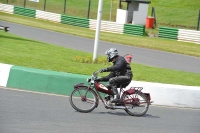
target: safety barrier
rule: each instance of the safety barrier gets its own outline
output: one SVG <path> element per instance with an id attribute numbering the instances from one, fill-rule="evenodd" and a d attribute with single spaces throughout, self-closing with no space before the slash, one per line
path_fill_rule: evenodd
<path id="1" fill-rule="evenodd" d="M 200 44 L 200 31 L 189 30 L 179 29 L 178 36 L 178 41 L 191 42 L 195 43 Z"/>
<path id="2" fill-rule="evenodd" d="M 141 25 L 136 25 L 128 24 L 124 24 L 124 29 L 123 33 L 125 34 L 138 35 L 143 36 L 145 31 L 145 26 Z"/>
<path id="3" fill-rule="evenodd" d="M 62 14 L 61 17 L 61 23 L 71 25 L 80 27 L 89 28 L 89 19 L 83 18 L 81 18 L 69 16 Z"/>
<path id="4" fill-rule="evenodd" d="M 8 13 L 13 14 L 14 10 L 14 6 L 13 5 L 1 4 L 0 2 L 0 10 L 1 12 L 5 12 Z"/>
<path id="5" fill-rule="evenodd" d="M 18 7 L 19 6 L 14 6 L 14 14 L 23 15 L 24 16 L 31 17 L 35 18 L 36 10 L 28 8 Z"/>
<path id="6" fill-rule="evenodd" d="M 61 15 L 59 14 L 48 12 L 44 11 L 36 10 L 36 14 L 35 18 L 38 19 L 48 20 L 49 21 L 56 22 L 60 23 L 61 21 Z"/>
<path id="7" fill-rule="evenodd" d="M 0 63 L 0 86 L 6 87 L 9 75 L 10 71 L 10 70 L 13 65 L 5 64 Z"/>
<path id="8" fill-rule="evenodd" d="M 100 30 L 105 32 L 109 32 L 123 34 L 124 26 L 123 24 L 119 24 L 115 22 L 105 21 L 101 21 L 101 28 L 100 26 L 101 29 Z M 96 30 L 96 28 L 97 20 L 90 19 L 89 29 L 90 28 L 92 30 Z"/>
<path id="9" fill-rule="evenodd" d="M 24 15 L 24 8 L 22 7 L 14 6 L 14 14 L 23 15 Z"/>
<path id="10" fill-rule="evenodd" d="M 85 83 L 87 86 L 86 78 L 91 77 L 87 75 L 82 75 L 69 73 L 44 70 L 11 65 L 7 64 L 0 64 L 0 86 L 11 88 L 41 92 L 57 94 L 64 95 L 69 95 L 73 89 L 73 85 L 80 83 Z M 156 83 L 136 81 L 132 81 L 125 89 L 130 89 L 131 86 L 138 87 L 143 87 L 143 92 L 151 94 L 151 98 L 153 102 L 153 104 L 158 105 L 174 106 L 179 107 L 200 108 L 200 103 L 199 99 L 200 91 L 200 87 L 196 86 L 187 86 L 167 84 Z"/>
<path id="11" fill-rule="evenodd" d="M 165 38 L 177 40 L 178 33 L 178 29 L 176 28 L 163 27 L 159 27 L 159 30 L 158 37 L 163 38 Z"/>
<path id="12" fill-rule="evenodd" d="M 23 67 L 19 66 L 12 66 L 10 69 L 9 77 L 7 81 L 6 87 L 12 88 L 16 88 L 25 90 L 29 90 L 33 91 L 51 93 L 56 94 L 69 95 L 70 93 L 73 89 L 73 85 L 81 82 L 82 83 L 86 83 L 86 78 L 89 76 L 62 72 L 58 72 L 54 71 L 44 70 L 32 68 Z"/>

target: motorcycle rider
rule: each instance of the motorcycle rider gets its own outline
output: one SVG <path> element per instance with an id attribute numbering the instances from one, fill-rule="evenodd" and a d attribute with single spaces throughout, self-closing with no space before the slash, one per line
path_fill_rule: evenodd
<path id="1" fill-rule="evenodd" d="M 125 59 L 124 57 L 119 55 L 118 52 L 119 51 L 115 48 L 110 48 L 104 53 L 108 56 L 107 57 L 108 62 L 112 62 L 113 64 L 113 66 L 106 68 L 101 69 L 99 72 L 101 73 L 106 72 L 110 72 L 110 74 L 104 77 L 96 79 L 98 80 L 96 81 L 109 81 L 109 85 L 111 86 L 111 89 L 114 95 L 114 99 L 110 102 L 115 103 L 120 102 L 120 94 L 118 92 L 117 88 L 119 88 L 121 84 L 123 88 L 127 86 L 128 86 L 131 81 L 133 76 L 130 65 L 129 64 Z"/>

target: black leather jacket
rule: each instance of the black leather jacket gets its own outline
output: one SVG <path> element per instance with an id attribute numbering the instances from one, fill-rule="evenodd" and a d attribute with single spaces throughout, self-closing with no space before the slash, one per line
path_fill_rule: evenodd
<path id="1" fill-rule="evenodd" d="M 125 58 L 121 56 L 117 56 L 115 62 L 113 62 L 113 66 L 112 66 L 108 68 L 107 67 L 108 72 L 111 72 L 109 75 L 102 78 L 100 79 L 103 81 L 108 81 L 110 78 L 118 76 L 129 76 L 131 80 L 132 78 L 132 74 L 133 76 L 130 65 L 128 65 L 130 64 L 126 62 Z"/>

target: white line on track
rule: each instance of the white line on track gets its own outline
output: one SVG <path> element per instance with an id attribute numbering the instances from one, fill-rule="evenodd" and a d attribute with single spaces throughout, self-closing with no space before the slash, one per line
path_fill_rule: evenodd
<path id="1" fill-rule="evenodd" d="M 12 88 L 1 87 L 0 85 L 0 89 L 10 90 L 17 91 L 25 92 L 39 94 L 47 95 L 54 96 L 64 97 L 68 97 L 70 96 L 63 95 L 53 94 L 51 93 L 39 92 L 27 90 L 18 89 Z"/>

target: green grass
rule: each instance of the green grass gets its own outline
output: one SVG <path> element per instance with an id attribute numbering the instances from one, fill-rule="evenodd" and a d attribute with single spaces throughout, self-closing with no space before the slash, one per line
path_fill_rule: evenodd
<path id="1" fill-rule="evenodd" d="M 159 25 L 174 27 L 180 28 L 191 29 L 196 29 L 197 25 L 198 18 L 198 14 L 200 9 L 200 1 L 198 0 L 171 0 L 173 1 L 165 0 L 151 0 L 150 10 L 152 6 L 155 7 L 156 12 L 156 16 L 158 24 Z M 149 12 L 150 14 L 150 11 Z"/>
<path id="2" fill-rule="evenodd" d="M 49 70 L 64 72 L 82 74 L 89 75 L 96 70 L 110 66 L 110 65 L 86 63 L 82 63 L 75 61 L 76 56 L 83 57 L 91 56 L 93 54 L 80 51 L 70 49 L 59 46 L 54 45 L 40 42 L 24 38 L 19 37 L 11 34 L 7 32 L 0 31 L 0 39 L 1 37 L 0 46 L 0 62 L 3 63 L 34 68 Z M 200 86 L 199 78 L 200 80 L 200 74 L 189 73 L 187 72 L 176 71 L 168 69 L 158 68 L 132 63 L 131 65 L 134 75 L 133 80 L 145 81 L 152 82 L 156 82 L 174 84 L 188 85 L 195 86 Z M 105 73 L 101 75 L 102 77 L 108 73 Z M 99 56 L 102 58 L 104 56 Z"/>
<path id="3" fill-rule="evenodd" d="M 151 8 L 154 7 L 156 12 L 157 25 L 160 26 L 165 26 L 181 28 L 192 29 L 196 29 L 197 25 L 198 15 L 200 8 L 200 0 L 151 0 L 151 4 L 149 5 L 149 9 L 148 14 L 151 15 Z M 66 0 L 66 10 L 65 14 L 80 17 L 87 18 L 88 6 L 88 1 L 90 0 Z M 116 12 L 119 5 L 119 0 L 112 0 L 112 9 L 111 6 L 111 0 L 104 0 L 103 3 L 103 10 L 102 19 L 107 21 L 110 20 L 110 15 L 111 15 L 111 19 L 112 21 L 116 21 Z M 45 10 L 49 12 L 60 13 L 58 14 L 64 13 L 64 0 L 46 0 L 46 8 Z M 40 0 L 38 3 L 26 0 L 26 7 L 28 8 L 32 8 L 40 10 L 44 10 L 44 0 Z M 95 19 L 97 18 L 98 0 L 91 0 L 90 14 L 90 18 Z M 8 0 L 8 4 L 24 7 L 24 0 Z M 126 9 L 126 3 L 122 1 L 123 7 L 123 9 Z M 0 3 L 7 3 L 7 0 L 0 0 Z M 111 14 L 110 12 L 110 7 L 111 9 Z"/>
<path id="4" fill-rule="evenodd" d="M 78 17 L 87 18 L 88 12 L 88 5 L 89 0 L 75 0 L 77 1 L 71 0 L 66 0 L 66 10 L 65 14 Z M 46 0 L 46 6 L 45 11 L 57 13 L 61 14 L 64 13 L 64 0 Z M 31 8 L 39 10 L 44 10 L 44 0 L 41 0 L 37 3 L 26 0 L 26 8 Z M 91 0 L 90 13 L 90 18 L 92 19 L 96 19 L 97 17 L 98 1 L 100 0 Z M 103 9 L 104 14 L 102 15 L 102 19 L 105 20 L 109 20 L 110 18 L 110 0 L 104 0 L 104 4 Z M 10 1 L 10 0 L 8 2 L 8 4 L 18 6 L 24 7 L 24 0 L 14 0 Z M 118 6 L 118 0 L 113 0 L 112 19 L 114 21 L 115 21 L 116 15 L 116 9 Z M 7 0 L 0 0 L 0 3 L 7 3 Z"/>
<path id="5" fill-rule="evenodd" d="M 104 32 L 100 32 L 100 39 L 104 41 L 112 42 L 127 45 L 135 46 L 139 47 L 152 49 L 170 52 L 188 55 L 199 57 L 200 57 L 200 45 L 192 43 L 180 42 L 173 40 L 158 38 L 150 38 L 146 36 L 141 37 L 141 36 L 124 35 Z M 94 39 L 95 37 L 95 31 L 84 28 L 77 27 L 58 23 L 54 23 L 42 20 L 39 20 L 32 18 L 16 15 L 9 14 L 0 12 L 0 20 L 2 20 L 17 23 L 31 26 L 46 29 L 64 33 L 66 34 L 70 34 L 83 37 Z"/>

